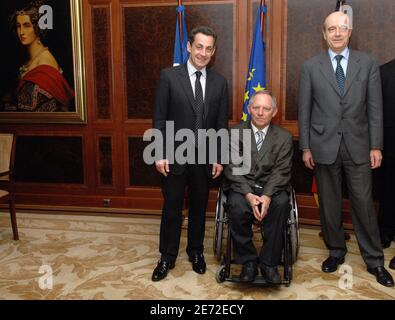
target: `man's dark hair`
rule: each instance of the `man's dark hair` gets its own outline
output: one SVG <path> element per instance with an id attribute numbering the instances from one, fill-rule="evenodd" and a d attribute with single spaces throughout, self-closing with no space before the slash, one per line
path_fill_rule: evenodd
<path id="1" fill-rule="evenodd" d="M 190 42 L 191 46 L 195 39 L 195 37 L 197 33 L 201 33 L 207 36 L 212 36 L 214 39 L 214 46 L 215 48 L 217 38 L 217 34 L 209 27 L 205 26 L 201 26 L 194 28 L 189 34 L 188 41 Z"/>

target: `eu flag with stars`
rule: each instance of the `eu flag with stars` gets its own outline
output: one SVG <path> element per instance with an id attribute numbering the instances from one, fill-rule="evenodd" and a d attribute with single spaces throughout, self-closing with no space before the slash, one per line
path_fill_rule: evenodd
<path id="1" fill-rule="evenodd" d="M 244 96 L 243 113 L 242 120 L 246 121 L 250 119 L 250 116 L 248 112 L 248 105 L 250 97 L 256 92 L 264 90 L 266 87 L 266 78 L 265 55 L 265 46 L 261 29 L 261 12 L 266 13 L 266 6 L 260 6 L 257 13 L 256 23 L 252 47 L 251 48 L 249 65 L 246 84 Z"/>
<path id="2" fill-rule="evenodd" d="M 181 5 L 176 7 L 176 9 L 179 14 L 180 12 L 182 17 L 181 21 L 182 39 L 181 39 L 179 22 L 178 15 L 177 16 L 176 27 L 175 40 L 174 49 L 173 66 L 175 66 L 186 63 L 189 57 L 189 54 L 187 50 L 188 34 L 185 22 L 184 15 L 184 7 L 185 6 Z"/>

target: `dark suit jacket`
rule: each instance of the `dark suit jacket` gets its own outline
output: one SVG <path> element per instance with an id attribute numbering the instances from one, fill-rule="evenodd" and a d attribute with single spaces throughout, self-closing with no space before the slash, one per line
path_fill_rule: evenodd
<path id="1" fill-rule="evenodd" d="M 381 66 L 380 70 L 382 82 L 383 102 L 384 126 L 384 156 L 389 156 L 393 158 L 395 157 L 395 59 Z"/>
<path id="2" fill-rule="evenodd" d="M 243 194 L 252 193 L 254 185 L 263 186 L 263 194 L 271 197 L 274 194 L 279 191 L 290 191 L 290 184 L 293 150 L 292 136 L 290 132 L 274 124 L 270 124 L 262 146 L 259 152 L 257 151 L 256 142 L 250 122 L 241 122 L 230 130 L 238 130 L 237 136 L 239 137 L 238 146 L 241 156 L 243 152 L 243 129 L 250 129 L 249 133 L 251 141 L 251 168 L 248 174 L 244 175 L 233 175 L 233 168 L 242 166 L 231 162 L 225 169 L 225 175 L 226 179 L 224 189 L 225 190 L 231 189 L 236 192 Z"/>
<path id="3" fill-rule="evenodd" d="M 192 88 L 186 65 L 180 65 L 180 66 L 168 68 L 161 71 L 159 84 L 157 90 L 153 119 L 153 128 L 161 130 L 165 139 L 165 121 L 174 121 L 174 131 L 187 128 L 193 131 L 194 127 L 195 112 L 194 107 L 194 97 Z M 203 120 L 203 129 L 213 129 L 217 130 L 228 127 L 228 89 L 226 79 L 221 75 L 211 70 L 207 69 L 207 73 L 205 94 Z M 184 170 L 186 165 L 175 164 L 170 166 L 170 172 L 176 174 L 181 174 Z M 166 144 L 164 138 L 164 158 L 166 158 Z M 176 142 L 174 144 L 174 151 L 182 142 Z"/>
<path id="4" fill-rule="evenodd" d="M 381 85 L 379 68 L 376 61 L 366 53 L 350 50 L 346 79 L 344 95 L 340 95 L 334 71 L 327 51 L 306 61 L 302 66 L 299 91 L 299 114 L 298 119 L 299 123 L 300 149 L 311 149 L 314 161 L 323 164 L 332 164 L 336 159 L 342 137 L 355 164 L 370 162 L 370 149 L 383 149 L 383 126 Z"/>

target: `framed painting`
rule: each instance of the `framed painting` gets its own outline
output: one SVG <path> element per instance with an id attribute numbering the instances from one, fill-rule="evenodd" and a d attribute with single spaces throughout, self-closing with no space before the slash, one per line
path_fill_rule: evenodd
<path id="1" fill-rule="evenodd" d="M 14 0 L 0 2 L 0 35 L 3 42 L 3 55 L 2 71 L 0 75 L 0 123 L 86 123 L 86 100 L 82 21 L 82 0 Z"/>

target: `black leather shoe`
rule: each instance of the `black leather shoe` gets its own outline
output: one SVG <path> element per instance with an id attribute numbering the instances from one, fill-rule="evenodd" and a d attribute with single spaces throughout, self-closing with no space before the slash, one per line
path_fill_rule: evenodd
<path id="1" fill-rule="evenodd" d="M 204 274 L 206 270 L 206 265 L 205 260 L 203 254 L 195 254 L 189 257 L 189 261 L 192 262 L 192 268 L 196 273 L 200 274 Z"/>
<path id="2" fill-rule="evenodd" d="M 389 264 L 389 268 L 393 269 L 394 271 L 395 269 L 395 255 L 390 262 Z"/>
<path id="3" fill-rule="evenodd" d="M 386 241 L 388 242 L 384 241 L 381 241 L 382 248 L 385 249 L 390 247 L 391 243 L 391 241 Z"/>
<path id="4" fill-rule="evenodd" d="M 376 281 L 382 285 L 388 287 L 394 287 L 394 283 L 393 279 L 391 275 L 383 266 L 378 266 L 380 267 L 372 268 L 367 268 L 368 272 L 376 276 Z"/>
<path id="5" fill-rule="evenodd" d="M 159 281 L 165 278 L 166 277 L 169 270 L 174 268 L 174 263 L 170 263 L 164 260 L 159 260 L 159 261 L 156 267 L 153 272 L 152 277 L 152 281 Z"/>
<path id="6" fill-rule="evenodd" d="M 257 265 L 254 261 L 249 261 L 242 265 L 242 269 L 240 275 L 240 281 L 243 282 L 250 282 L 254 281 L 257 274 L 258 274 Z"/>
<path id="7" fill-rule="evenodd" d="M 261 273 L 267 283 L 272 284 L 277 284 L 275 285 L 281 284 L 281 278 L 278 272 L 278 271 L 277 267 L 269 266 L 262 264 L 260 266 Z"/>
<path id="8" fill-rule="evenodd" d="M 322 264 L 322 268 L 321 268 L 323 272 L 330 273 L 336 271 L 339 265 L 343 264 L 345 259 L 344 258 L 344 257 L 339 258 L 331 256 L 329 256 Z"/>
<path id="9" fill-rule="evenodd" d="M 393 239 L 393 235 L 392 237 L 383 232 L 382 232 L 380 236 L 382 248 L 384 249 L 390 247 L 391 243 Z"/>

